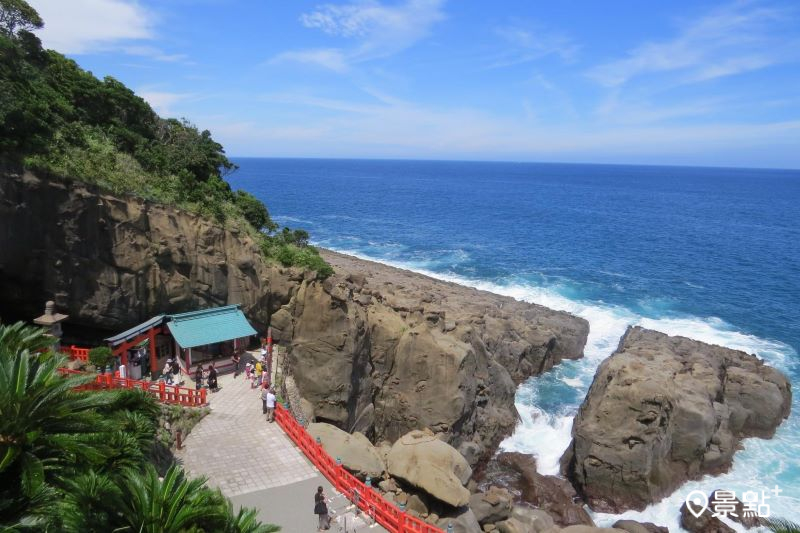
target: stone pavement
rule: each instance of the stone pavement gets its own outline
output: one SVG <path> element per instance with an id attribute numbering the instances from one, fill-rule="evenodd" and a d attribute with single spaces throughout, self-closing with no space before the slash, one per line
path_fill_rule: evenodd
<path id="1" fill-rule="evenodd" d="M 328 497 L 332 520 L 331 532 L 384 532 L 383 528 L 362 515 L 355 516 L 350 503 L 333 488 L 275 423 L 269 424 L 263 415 L 259 389 L 252 389 L 242 374 L 236 378 L 229 374 L 218 377 L 220 391 L 208 394 L 211 412 L 193 428 L 176 455 L 189 475 L 207 477 L 209 486 L 219 487 L 235 506 L 257 507 L 261 521 L 281 525 L 283 533 L 303 533 L 316 531 L 317 519 L 313 512 L 313 496 L 317 486 L 323 486 Z"/>
<path id="2" fill-rule="evenodd" d="M 268 424 L 263 414 L 259 388 L 251 389 L 243 374 L 234 379 L 231 374 L 218 377 L 220 391 L 209 394 L 211 413 L 195 426 L 184 442 L 184 448 L 175 454 L 182 462 L 185 470 L 194 476 L 204 475 L 209 478 L 209 485 L 219 487 L 226 496 L 236 496 L 250 492 L 289 484 L 320 476 L 313 466 L 294 445 L 276 423 Z"/>

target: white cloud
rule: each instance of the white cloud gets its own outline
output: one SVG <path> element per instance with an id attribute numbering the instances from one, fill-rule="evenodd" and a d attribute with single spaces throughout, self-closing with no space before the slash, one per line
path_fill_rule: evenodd
<path id="1" fill-rule="evenodd" d="M 277 55 L 272 61 L 284 61 L 291 60 L 308 64 L 315 64 L 340 72 L 347 70 L 348 64 L 390 56 L 408 48 L 429 35 L 431 27 L 437 22 L 444 19 L 442 8 L 445 0 L 408 0 L 401 4 L 389 6 L 373 0 L 342 4 L 326 4 L 318 6 L 312 11 L 301 15 L 300 22 L 307 28 L 318 29 L 329 35 L 354 40 L 353 46 L 339 49 L 319 49 L 290 51 Z"/>
<path id="2" fill-rule="evenodd" d="M 133 0 L 30 0 L 31 5 L 39 12 L 45 22 L 45 27 L 39 33 L 45 47 L 54 49 L 64 54 L 81 54 L 105 50 L 123 41 L 153 39 L 154 15 Z"/>
<path id="3" fill-rule="evenodd" d="M 348 70 L 348 64 L 343 53 L 336 49 L 307 49 L 309 50 L 290 51 L 284 52 L 277 55 L 270 60 L 270 63 L 277 64 L 287 62 L 292 62 L 316 66 L 337 72 L 344 72 Z"/>
<path id="4" fill-rule="evenodd" d="M 786 22 L 791 18 L 788 13 L 776 9 L 754 5 L 749 2 L 736 2 L 708 14 L 684 25 L 677 36 L 671 40 L 644 43 L 630 51 L 626 57 L 597 66 L 588 72 L 589 77 L 608 87 L 620 86 L 635 78 L 649 74 L 668 72 L 680 73 L 683 83 L 701 81 L 737 74 L 762 68 L 774 64 L 797 59 L 797 52 L 790 52 L 794 47 L 780 40 L 780 34 L 776 34 L 775 26 Z M 795 53 L 794 58 L 786 53 Z"/>
<path id="5" fill-rule="evenodd" d="M 383 96 L 366 103 L 293 92 L 263 95 L 259 98 L 263 121 L 249 123 L 244 127 L 213 126 L 231 154 L 330 157 L 391 157 L 606 162 L 652 162 L 691 164 L 743 164 L 767 166 L 799 166 L 800 160 L 780 147 L 800 143 L 800 121 L 794 120 L 754 123 L 727 121 L 708 121 L 696 124 L 652 124 L 672 117 L 691 116 L 694 112 L 691 106 L 662 109 L 639 105 L 636 113 L 612 120 L 605 116 L 578 124 L 542 123 L 524 114 L 500 116 L 476 108 L 428 106 Z M 712 109 L 719 103 L 712 100 L 696 104 L 705 109 Z M 778 156 L 773 156 L 757 146 L 774 146 Z M 649 115 L 638 121 L 637 112 Z"/>
<path id="6" fill-rule="evenodd" d="M 572 61 L 579 48 L 571 38 L 566 35 L 556 31 L 549 30 L 536 23 L 518 23 L 516 24 L 495 28 L 495 33 L 503 40 L 503 52 L 490 59 L 489 68 L 495 68 L 506 67 L 531 62 L 552 55 L 558 56 L 564 61 Z"/>
<path id="7" fill-rule="evenodd" d="M 194 97 L 192 93 L 178 93 L 154 90 L 147 88 L 142 88 L 135 93 L 149 103 L 156 111 L 159 115 L 166 116 L 173 116 L 173 106 L 178 103 Z"/>
<path id="8" fill-rule="evenodd" d="M 156 47 L 145 45 L 136 45 L 134 46 L 125 46 L 121 49 L 125 54 L 146 57 L 163 62 L 179 62 L 188 63 L 188 56 L 185 54 L 169 54 Z"/>

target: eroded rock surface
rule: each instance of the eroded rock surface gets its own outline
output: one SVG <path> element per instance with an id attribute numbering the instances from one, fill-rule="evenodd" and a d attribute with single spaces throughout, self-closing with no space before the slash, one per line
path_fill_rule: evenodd
<path id="1" fill-rule="evenodd" d="M 562 460 L 562 468 L 578 491 L 594 510 L 618 513 L 630 508 L 639 510 L 671 493 L 687 480 L 728 469 L 741 438 L 753 436 L 768 438 L 789 414 L 791 399 L 790 383 L 781 373 L 749 354 L 640 328 L 628 328 L 615 353 L 601 364 L 573 425 L 573 439 Z"/>
<path id="2" fill-rule="evenodd" d="M 337 272 L 324 282 L 313 275 L 263 261 L 256 242 L 247 233 L 231 231 L 192 213 L 131 197 L 109 195 L 81 182 L 7 173 L 0 175 L 0 317 L 29 320 L 41 314 L 43 302 L 53 299 L 59 311 L 70 314 L 69 324 L 116 333 L 161 313 L 171 313 L 237 303 L 262 335 L 270 324 L 276 338 L 290 350 L 290 360 L 304 407 L 317 421 L 331 423 L 348 432 L 361 431 L 373 442 L 394 441 L 409 430 L 427 428 L 441 434 L 474 465 L 492 452 L 500 440 L 512 431 L 517 417 L 514 402 L 516 384 L 567 359 L 581 357 L 588 332 L 588 322 L 561 312 L 339 254 L 323 252 Z"/>

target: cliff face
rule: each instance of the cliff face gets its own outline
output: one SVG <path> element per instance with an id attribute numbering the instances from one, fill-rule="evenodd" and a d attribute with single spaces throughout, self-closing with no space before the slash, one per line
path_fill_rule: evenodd
<path id="1" fill-rule="evenodd" d="M 412 429 L 427 427 L 443 434 L 472 464 L 494 448 L 500 439 L 512 431 L 517 419 L 513 400 L 517 384 L 530 376 L 540 374 L 566 358 L 581 358 L 589 327 L 584 320 L 546 308 L 332 252 L 322 252 L 326 260 L 335 267 L 336 274 L 324 282 L 305 283 L 285 306 L 272 316 L 272 324 L 281 338 L 290 339 L 296 380 L 306 399 L 312 403 L 316 419 L 332 422 L 345 429 L 362 431 L 375 439 L 393 441 Z"/>
<path id="2" fill-rule="evenodd" d="M 268 323 L 270 312 L 286 302 L 302 276 L 263 263 L 251 238 L 225 230 L 196 215 L 131 197 L 123 198 L 102 194 L 85 184 L 41 179 L 27 173 L 23 176 L 0 176 L 0 316 L 33 317 L 40 315 L 44 300 L 53 299 L 58 309 L 69 314 L 71 323 L 117 331 L 136 324 L 156 314 L 240 303 L 250 319 L 261 325 Z"/>
<path id="3" fill-rule="evenodd" d="M 325 281 L 314 280 L 315 276 L 265 263 L 251 237 L 225 230 L 200 217 L 170 207 L 103 194 L 83 184 L 6 174 L 0 177 L 0 315 L 30 319 L 40 314 L 43 301 L 54 299 L 59 310 L 68 313 L 72 323 L 118 331 L 157 314 L 238 303 L 259 329 L 271 324 L 282 344 L 290 348 L 298 388 L 319 420 L 331 422 L 349 431 L 358 430 L 374 438 L 393 441 L 411 429 L 428 427 L 443 434 L 474 464 L 512 430 L 517 418 L 513 402 L 516 383 L 545 371 L 565 358 L 581 358 L 589 324 L 571 315 L 334 253 L 324 253 L 337 272 Z"/>

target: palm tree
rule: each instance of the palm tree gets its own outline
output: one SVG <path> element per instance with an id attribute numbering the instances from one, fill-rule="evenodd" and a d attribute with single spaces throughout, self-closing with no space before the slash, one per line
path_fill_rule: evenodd
<path id="1" fill-rule="evenodd" d="M 65 360 L 63 356 L 44 351 L 53 341 L 41 330 L 18 324 L 7 326 L 0 324 L 0 533 L 23 531 L 106 531 L 137 533 L 208 533 L 222 531 L 226 533 L 272 533 L 280 528 L 259 523 L 254 510 L 242 509 L 235 515 L 231 504 L 219 491 L 208 488 L 204 479 L 188 479 L 177 465 L 170 466 L 162 480 L 147 459 L 153 448 L 158 407 L 152 398 L 142 391 L 78 391 L 74 389 L 92 380 L 92 376 L 61 375 L 58 370 Z"/>
<path id="2" fill-rule="evenodd" d="M 795 523 L 781 518 L 769 518 L 764 521 L 764 525 L 766 529 L 775 533 L 800 533 L 800 524 Z"/>
<path id="3" fill-rule="evenodd" d="M 16 324 L 12 326 L 0 325 L 0 501 L 18 501 L 17 505 L 0 507 L 0 523 L 15 523 L 28 513 L 27 499 L 32 506 L 46 489 L 46 485 L 82 464 L 100 461 L 103 457 L 91 443 L 96 440 L 106 427 L 106 422 L 95 410 L 108 399 L 103 395 L 81 392 L 74 392 L 74 388 L 87 382 L 92 377 L 74 376 L 63 378 L 57 370 L 64 361 L 63 357 L 53 354 L 42 354 L 31 352 L 52 344 L 52 339 L 39 329 Z"/>
<path id="4" fill-rule="evenodd" d="M 228 499 L 227 504 L 227 521 L 224 533 L 274 533 L 280 531 L 280 527 L 272 524 L 263 524 L 257 520 L 257 510 L 248 508 L 241 508 L 235 515 L 232 504 Z"/>
<path id="5" fill-rule="evenodd" d="M 125 527 L 118 530 L 145 533 L 180 533 L 188 530 L 205 531 L 221 531 L 226 521 L 225 501 L 221 494 L 206 487 L 204 478 L 188 479 L 178 465 L 173 465 L 161 480 L 153 465 L 147 465 L 143 473 L 129 471 L 121 485 L 123 502 L 122 521 Z"/>

